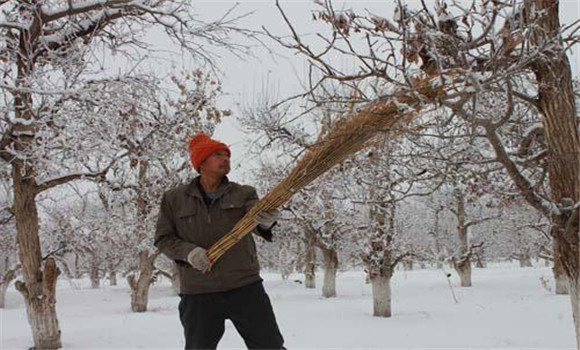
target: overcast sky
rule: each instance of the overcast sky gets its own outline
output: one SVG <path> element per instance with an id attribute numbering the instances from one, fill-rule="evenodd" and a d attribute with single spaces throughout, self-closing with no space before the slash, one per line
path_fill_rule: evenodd
<path id="1" fill-rule="evenodd" d="M 236 116 L 239 116 L 241 106 L 249 105 L 263 94 L 265 89 L 275 90 L 279 97 L 289 96 L 302 91 L 301 84 L 305 79 L 307 70 L 303 57 L 295 55 L 271 40 L 265 39 L 269 47 L 275 51 L 277 55 L 275 59 L 264 49 L 257 46 L 251 52 L 260 59 L 249 58 L 245 61 L 225 54 L 220 60 L 219 65 L 225 74 L 222 78 L 224 90 L 228 95 L 220 101 L 222 108 L 231 108 L 234 112 L 234 117 L 224 119 L 223 123 L 216 130 L 215 137 L 231 145 L 233 153 L 231 177 L 240 182 L 252 181 L 242 176 L 256 163 L 244 156 L 244 143 L 251 139 L 252 135 L 245 135 L 240 131 Z M 288 35 L 289 31 L 280 14 L 273 0 L 256 0 L 252 1 L 240 1 L 236 11 L 239 13 L 254 12 L 251 16 L 239 23 L 246 28 L 258 30 L 263 26 L 275 35 Z M 317 8 L 312 0 L 306 1 L 281 1 L 281 5 L 298 31 L 306 37 L 313 38 L 316 32 L 325 27 L 320 23 L 312 20 L 312 11 Z M 346 1 L 344 5 L 335 5 L 336 8 L 352 8 L 360 14 L 366 9 L 373 13 L 391 19 L 395 1 L 389 0 L 379 1 Z M 235 5 L 234 1 L 200 1 L 193 4 L 199 10 L 200 16 L 207 20 L 217 17 Z M 569 23 L 580 19 L 580 5 L 578 0 L 560 0 L 560 19 L 562 24 Z M 572 68 L 576 76 L 580 70 L 579 54 L 571 56 Z M 412 6 L 414 1 L 407 1 Z"/>

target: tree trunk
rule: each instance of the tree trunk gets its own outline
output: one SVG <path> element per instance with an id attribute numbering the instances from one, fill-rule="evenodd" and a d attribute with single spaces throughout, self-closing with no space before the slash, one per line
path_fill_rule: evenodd
<path id="1" fill-rule="evenodd" d="M 5 308 L 5 300 L 6 292 L 9 286 L 11 281 L 8 280 L 4 278 L 0 284 L 0 308 Z"/>
<path id="2" fill-rule="evenodd" d="M 486 263 L 484 259 L 481 255 L 482 254 L 475 254 L 474 257 L 475 263 L 475 267 L 478 268 L 486 268 Z"/>
<path id="3" fill-rule="evenodd" d="M 31 327 L 35 349 L 58 349 L 62 347 L 60 331 L 55 307 L 56 303 L 56 284 L 59 273 L 54 258 L 48 257 L 40 276 L 42 276 L 36 284 L 29 284 L 18 280 L 15 285 L 16 289 L 20 291 L 24 298 L 27 311 L 28 320 Z"/>
<path id="4" fill-rule="evenodd" d="M 303 255 L 302 248 L 303 246 L 301 241 L 297 241 L 296 246 L 296 256 L 294 270 L 297 271 L 304 271 L 305 267 L 305 260 L 306 258 L 304 253 Z"/>
<path id="5" fill-rule="evenodd" d="M 117 265 L 113 263 L 113 258 L 109 257 L 107 258 L 106 259 L 107 263 L 106 263 L 108 279 L 109 279 L 109 285 L 112 286 L 117 286 L 118 283 L 117 278 Z"/>
<path id="6" fill-rule="evenodd" d="M 461 258 L 456 262 L 454 263 L 454 267 L 460 278 L 460 286 L 465 287 L 472 287 L 471 276 L 471 262 L 469 256 L 464 256 L 466 257 Z"/>
<path id="7" fill-rule="evenodd" d="M 294 264 L 289 262 L 290 258 L 290 253 L 287 247 L 282 247 L 278 253 L 278 264 L 280 273 L 283 280 L 287 280 L 292 272 L 293 272 L 293 268 Z"/>
<path id="8" fill-rule="evenodd" d="M 518 258 L 520 265 L 520 267 L 524 268 L 525 267 L 533 267 L 532 263 L 531 258 L 529 255 L 525 254 L 519 254 Z"/>
<path id="9" fill-rule="evenodd" d="M 579 283 L 571 283 L 569 288 L 573 319 L 575 328 L 575 332 L 577 345 L 577 349 L 580 349 L 580 324 L 579 320 L 580 314 L 580 291 L 578 288 Z"/>
<path id="10" fill-rule="evenodd" d="M 114 270 L 109 270 L 109 282 L 110 286 L 117 286 L 117 272 Z"/>
<path id="11" fill-rule="evenodd" d="M 5 300 L 6 292 L 8 288 L 9 284 L 4 281 L 1 283 L 0 284 L 0 309 L 5 308 Z"/>
<path id="12" fill-rule="evenodd" d="M 390 283 L 392 274 L 388 273 L 384 275 L 375 275 L 371 276 L 371 280 L 373 297 L 373 316 L 382 317 L 391 317 L 391 292 Z"/>
<path id="13" fill-rule="evenodd" d="M 460 285 L 463 287 L 468 287 L 472 286 L 471 277 L 471 263 L 470 254 L 468 246 L 468 228 L 466 227 L 465 208 L 465 199 L 463 193 L 457 190 L 455 192 L 455 197 L 457 201 L 458 234 L 459 242 L 459 246 L 458 257 L 453 259 L 453 265 L 460 278 Z"/>
<path id="14" fill-rule="evenodd" d="M 66 254 L 64 256 L 58 257 L 54 257 L 57 259 L 58 265 L 61 269 L 61 273 L 63 273 L 67 280 L 71 281 L 74 277 L 73 273 L 67 261 Z"/>
<path id="15" fill-rule="evenodd" d="M 431 233 L 433 237 L 433 251 L 435 255 L 436 267 L 437 269 L 441 269 L 443 266 L 443 260 L 444 262 L 443 254 L 441 246 L 440 237 L 440 223 L 439 218 L 440 214 L 444 207 L 439 206 L 435 208 L 434 217 L 435 215 L 434 221 L 434 225 L 433 230 Z"/>
<path id="16" fill-rule="evenodd" d="M 568 294 L 569 285 L 567 276 L 563 266 L 563 261 L 560 256 L 560 240 L 553 238 L 553 265 L 552 269 L 554 277 L 555 285 L 555 293 L 558 295 L 564 295 Z M 552 226 L 552 236 L 556 235 L 555 226 Z"/>
<path id="17" fill-rule="evenodd" d="M 91 279 L 91 288 L 96 289 L 98 289 L 100 286 L 99 265 L 94 253 L 93 252 L 93 256 L 91 258 L 90 281 Z"/>
<path id="18" fill-rule="evenodd" d="M 316 286 L 315 276 L 316 262 L 316 247 L 312 244 L 307 247 L 305 259 L 305 267 L 304 271 L 305 275 L 305 287 L 313 290 Z"/>
<path id="19" fill-rule="evenodd" d="M 536 0 L 525 9 L 532 14 L 531 6 L 536 7 L 532 15 L 539 15 L 537 28 L 532 31 L 531 42 L 538 46 L 551 45 L 551 50 L 537 58 L 531 65 L 537 81 L 538 89 L 538 105 L 543 117 L 546 146 L 548 154 L 547 168 L 549 183 L 553 201 L 562 205 L 560 215 L 553 215 L 553 237 L 555 245 L 558 245 L 558 253 L 554 255 L 554 263 L 560 260 L 569 282 L 569 287 L 578 348 L 580 345 L 580 311 L 579 307 L 580 277 L 579 225 L 580 208 L 572 209 L 575 203 L 580 202 L 580 142 L 571 68 L 561 40 L 559 17 L 559 2 L 555 0 Z M 575 216 L 577 220 L 570 220 Z"/>
<path id="20" fill-rule="evenodd" d="M 160 253 L 156 252 L 150 256 L 148 250 L 142 250 L 139 254 L 139 265 L 138 278 L 135 277 L 135 274 L 130 274 L 127 278 L 131 291 L 131 308 L 133 312 L 143 312 L 147 311 L 149 288 L 153 281 L 154 263 Z"/>
<path id="21" fill-rule="evenodd" d="M 336 250 L 332 249 L 325 249 L 322 248 L 324 260 L 324 282 L 322 290 L 323 297 L 328 298 L 332 297 L 336 297 L 336 275 L 338 267 L 338 259 Z"/>
<path id="22" fill-rule="evenodd" d="M 145 249 L 139 252 L 138 257 L 138 277 L 131 273 L 127 278 L 131 291 L 131 308 L 133 312 L 143 312 L 147 311 L 148 299 L 148 294 L 150 286 L 154 282 L 153 275 L 155 267 L 154 263 L 161 252 L 157 251 L 149 256 L 149 250 Z M 147 232 L 145 224 L 149 208 L 147 204 L 146 187 L 147 189 L 147 174 L 149 165 L 149 161 L 141 158 L 138 162 L 138 188 L 136 200 L 137 216 L 139 219 L 135 228 L 135 232 L 138 239 L 139 243 L 147 238 Z"/>
<path id="23" fill-rule="evenodd" d="M 558 260 L 566 278 L 564 279 L 556 280 L 556 288 L 558 293 L 558 289 L 567 291 L 570 297 L 577 344 L 577 348 L 580 348 L 580 294 L 579 266 L 578 234 L 580 234 L 577 221 L 575 228 L 566 227 L 566 217 L 562 215 L 553 216 L 552 231 L 561 241 L 556 245 L 556 238 L 554 238 L 554 244 L 557 246 L 558 250 L 554 252 L 554 267 Z"/>
<path id="24" fill-rule="evenodd" d="M 4 308 L 5 306 L 5 298 L 6 292 L 11 282 L 15 279 L 17 274 L 18 268 L 14 268 L 16 269 L 11 269 L 7 271 L 4 275 L 0 275 L 0 308 Z"/>
<path id="25" fill-rule="evenodd" d="M 555 293 L 558 295 L 565 295 L 569 294 L 569 286 L 568 279 L 564 273 L 560 272 L 556 274 L 555 267 L 551 268 L 554 272 L 555 282 Z"/>
<path id="26" fill-rule="evenodd" d="M 24 168 L 16 161 L 13 165 L 13 207 L 16 223 L 19 256 L 22 268 L 23 281 L 19 281 L 14 285 L 22 294 L 24 298 L 35 347 L 37 349 L 56 349 L 61 347 L 61 334 L 57 318 L 55 305 L 56 284 L 59 272 L 54 258 L 48 257 L 43 263 L 39 235 L 39 225 L 36 198 L 37 192 L 33 172 L 30 168 Z"/>
<path id="27" fill-rule="evenodd" d="M 75 264 L 74 277 L 75 279 L 79 279 L 82 278 L 82 270 L 80 264 L 80 258 L 78 254 L 76 252 L 75 255 Z"/>

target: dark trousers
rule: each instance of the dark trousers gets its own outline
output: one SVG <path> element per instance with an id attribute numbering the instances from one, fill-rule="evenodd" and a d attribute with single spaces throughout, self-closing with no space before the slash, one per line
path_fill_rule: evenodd
<path id="1" fill-rule="evenodd" d="M 283 349 L 283 338 L 278 327 L 269 298 L 263 287 L 262 282 L 258 282 L 238 289 L 224 292 L 193 295 L 181 295 L 179 306 L 180 319 L 184 328 L 185 340 L 185 349 L 215 349 L 225 330 L 224 324 L 226 319 L 230 319 L 241 336 L 249 349 Z"/>

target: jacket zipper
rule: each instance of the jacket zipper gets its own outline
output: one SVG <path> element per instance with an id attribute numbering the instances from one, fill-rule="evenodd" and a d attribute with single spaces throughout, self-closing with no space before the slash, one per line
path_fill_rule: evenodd
<path id="1" fill-rule="evenodd" d="M 212 206 L 214 201 L 212 200 L 209 205 L 206 206 L 207 210 L 208 218 L 208 223 L 211 224 L 211 206 Z"/>

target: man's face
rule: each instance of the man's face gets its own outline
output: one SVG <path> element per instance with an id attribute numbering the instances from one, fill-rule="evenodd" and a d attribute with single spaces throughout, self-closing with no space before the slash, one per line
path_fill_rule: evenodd
<path id="1" fill-rule="evenodd" d="M 211 174 L 225 176 L 230 172 L 230 156 L 228 152 L 224 151 L 217 151 L 211 155 L 201 164 L 200 168 L 200 172 L 211 173 Z"/>

